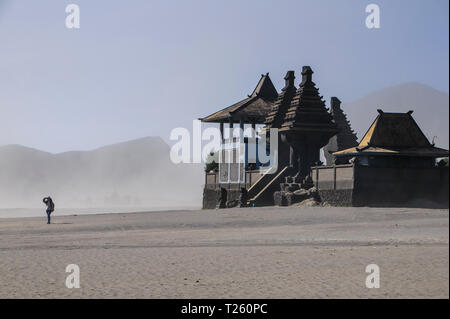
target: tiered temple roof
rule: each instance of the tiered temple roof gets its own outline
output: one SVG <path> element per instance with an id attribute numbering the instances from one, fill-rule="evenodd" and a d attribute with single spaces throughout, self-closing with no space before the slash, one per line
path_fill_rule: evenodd
<path id="1" fill-rule="evenodd" d="M 346 115 L 343 111 L 341 107 L 341 102 L 336 96 L 331 98 L 330 112 L 339 130 L 338 134 L 330 138 L 329 142 L 324 148 L 324 154 L 328 165 L 332 165 L 334 163 L 334 159 L 332 153 L 342 150 L 357 146 L 358 144 L 357 136 L 352 129 Z"/>
<path id="2" fill-rule="evenodd" d="M 266 129 L 271 128 L 278 128 L 283 145 L 288 145 L 289 149 L 289 166 L 294 170 L 293 175 L 288 178 L 295 182 L 303 182 L 309 174 L 311 166 L 317 164 L 320 160 L 320 149 L 327 144 L 330 138 L 338 132 L 337 126 L 334 122 L 332 116 L 328 111 L 322 98 L 312 79 L 313 72 L 309 66 L 302 67 L 302 80 L 298 89 L 295 89 L 294 80 L 294 71 L 289 71 L 285 77 L 286 85 L 281 94 L 279 95 L 266 119 Z"/>
<path id="3" fill-rule="evenodd" d="M 385 156 L 399 155 L 404 156 L 429 157 L 445 157 L 449 155 L 448 150 L 435 147 L 428 140 L 415 121 L 412 116 L 412 111 L 405 113 L 389 113 L 378 110 L 379 114 L 366 133 L 357 147 L 352 147 L 332 154 L 337 157 L 344 156 L 358 156 L 362 155 Z"/>
<path id="4" fill-rule="evenodd" d="M 254 124 L 252 123 L 263 124 L 272 107 L 273 102 L 277 99 L 278 93 L 271 80 L 268 73 L 262 76 L 252 94 L 247 97 L 247 98 L 208 116 L 200 119 L 203 122 L 211 122 L 215 123 L 226 122 L 231 119 L 238 122 L 241 120 L 245 123 Z"/>
<path id="5" fill-rule="evenodd" d="M 285 131 L 308 132 L 320 132 L 332 135 L 338 132 L 336 124 L 332 121 L 332 117 L 325 107 L 325 103 L 320 95 L 318 90 L 312 80 L 312 76 L 313 72 L 309 66 L 304 66 L 302 70 L 302 81 L 299 88 L 296 93 L 292 98 L 289 104 L 284 117 L 283 122 L 280 127 L 280 132 Z"/>
<path id="6" fill-rule="evenodd" d="M 272 108 L 266 118 L 265 123 L 266 124 L 265 129 L 275 128 L 279 128 L 283 122 L 287 109 L 292 99 L 296 92 L 295 84 L 294 82 L 295 78 L 294 71 L 288 71 L 285 77 L 285 86 L 280 93 L 272 106 Z"/>

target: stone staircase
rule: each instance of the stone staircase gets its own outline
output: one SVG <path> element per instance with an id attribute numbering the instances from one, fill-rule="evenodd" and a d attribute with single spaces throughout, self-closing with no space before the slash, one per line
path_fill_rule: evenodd
<path id="1" fill-rule="evenodd" d="M 291 167 L 287 166 L 275 174 L 264 174 L 261 178 L 256 181 L 248 191 L 247 196 L 250 199 L 246 202 L 248 206 L 262 206 L 273 205 L 273 193 L 280 190 L 280 184 L 286 176 L 291 173 Z"/>

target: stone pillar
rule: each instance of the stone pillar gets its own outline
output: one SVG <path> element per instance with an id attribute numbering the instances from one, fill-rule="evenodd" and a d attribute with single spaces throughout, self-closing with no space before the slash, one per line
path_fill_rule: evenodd
<path id="1" fill-rule="evenodd" d="M 244 120 L 242 119 L 240 119 L 239 126 L 240 124 L 239 128 L 240 126 L 240 132 L 239 134 L 240 142 L 244 143 L 243 142 L 243 138 L 244 126 Z"/>
<path id="2" fill-rule="evenodd" d="M 251 149 L 255 151 L 254 157 L 255 155 L 255 166 L 253 166 L 257 169 L 259 169 L 258 151 L 258 148 L 256 136 L 256 123 L 252 123 L 251 126 L 252 130 L 251 134 L 251 138 L 250 141 L 255 144 L 254 145 Z"/>
<path id="3" fill-rule="evenodd" d="M 229 121 L 229 137 L 232 144 L 233 141 L 233 135 L 234 123 L 232 118 L 230 116 Z"/>
<path id="4" fill-rule="evenodd" d="M 222 122 L 220 122 L 220 128 L 221 140 L 221 144 L 223 144 L 224 140 L 224 123 Z"/>
<path id="5" fill-rule="evenodd" d="M 239 151 L 237 151 L 237 155 L 239 162 L 238 169 L 239 167 L 239 173 L 238 171 L 240 184 L 245 182 L 245 155 L 244 134 L 244 120 L 240 118 L 239 127 L 239 141 L 238 148 L 239 146 Z M 241 157 L 243 157 L 243 159 L 241 162 Z M 245 189 L 245 185 L 244 183 L 244 187 Z M 243 154 L 241 152 L 242 150 Z M 243 172 L 243 174 L 240 173 Z"/>

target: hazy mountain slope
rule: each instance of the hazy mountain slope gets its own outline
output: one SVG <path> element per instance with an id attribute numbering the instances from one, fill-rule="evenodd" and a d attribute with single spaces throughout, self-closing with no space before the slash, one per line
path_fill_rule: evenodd
<path id="1" fill-rule="evenodd" d="M 69 152 L 58 154 L 52 154 L 15 145 L 0 147 L 0 207 L 35 207 L 40 205 L 40 201 L 43 196 L 51 195 L 60 207 L 141 206 L 152 206 L 168 207 L 201 205 L 203 174 L 200 165 L 173 165 L 169 158 L 169 147 L 160 137 L 149 137 L 128 142 L 116 144 L 85 152 Z"/>
<path id="2" fill-rule="evenodd" d="M 448 148 L 449 144 L 449 94 L 438 91 L 426 85 L 418 83 L 406 83 L 400 85 L 387 88 L 374 92 L 364 97 L 352 102 L 343 103 L 342 108 L 346 112 L 354 130 L 358 133 L 358 138 L 361 139 L 363 135 L 377 115 L 377 109 L 381 109 L 386 112 L 406 112 L 409 110 L 414 110 L 413 116 L 425 134 L 431 142 L 434 136 L 437 137 L 435 141 L 437 146 Z"/>

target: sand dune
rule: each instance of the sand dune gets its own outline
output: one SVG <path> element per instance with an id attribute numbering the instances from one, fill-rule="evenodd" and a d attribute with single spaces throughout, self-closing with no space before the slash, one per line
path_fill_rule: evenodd
<path id="1" fill-rule="evenodd" d="M 54 225 L 47 226 L 42 218 L 3 219 L 0 225 L 0 298 L 255 298 L 421 298 L 449 298 L 449 210 L 349 208 L 252 208 L 214 211 L 183 211 L 54 217 Z M 367 290 L 365 267 L 373 262 L 379 265 L 381 274 L 381 288 Z M 78 264 L 81 272 L 81 289 L 68 289 L 65 285 L 67 264 Z"/>

